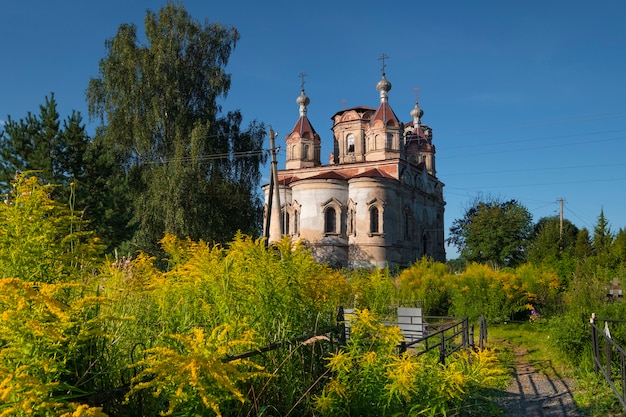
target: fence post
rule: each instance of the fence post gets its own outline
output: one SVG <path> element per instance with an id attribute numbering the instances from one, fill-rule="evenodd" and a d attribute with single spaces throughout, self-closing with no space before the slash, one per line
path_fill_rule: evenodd
<path id="1" fill-rule="evenodd" d="M 626 369 L 625 358 L 623 354 L 620 354 L 620 367 L 621 381 L 622 395 L 622 399 L 626 399 Z"/>
<path id="2" fill-rule="evenodd" d="M 469 324 L 468 319 L 466 316 L 463 320 L 462 325 L 462 345 L 465 350 L 469 347 Z"/>
<path id="3" fill-rule="evenodd" d="M 446 354 L 445 333 L 446 332 L 442 331 L 441 330 L 440 337 L 440 362 L 442 365 L 445 364 Z"/>
<path id="4" fill-rule="evenodd" d="M 474 331 L 474 324 L 472 324 L 469 328 L 469 344 L 472 348 L 473 347 L 475 346 Z"/>
<path id="5" fill-rule="evenodd" d="M 610 339 L 606 333 L 603 337 L 605 341 L 605 378 L 608 380 L 612 379 L 611 378 L 611 351 L 612 351 L 610 343 Z"/>
<path id="6" fill-rule="evenodd" d="M 344 346 L 346 343 L 346 332 L 345 323 L 344 310 L 343 306 L 339 306 L 338 308 L 337 317 L 337 324 L 339 344 L 340 346 Z"/>
<path id="7" fill-rule="evenodd" d="M 480 331 L 479 340 L 479 347 L 482 351 L 484 349 L 484 345 L 487 341 L 487 326 L 486 319 L 484 315 L 481 315 L 479 323 L 479 333 Z"/>
<path id="8" fill-rule="evenodd" d="M 595 324 L 596 315 L 593 312 L 589 321 L 591 330 L 592 344 L 593 359 L 594 365 L 594 372 L 597 374 L 599 371 L 599 366 L 598 364 L 600 359 L 599 356 L 599 349 L 597 337 L 597 332 Z"/>

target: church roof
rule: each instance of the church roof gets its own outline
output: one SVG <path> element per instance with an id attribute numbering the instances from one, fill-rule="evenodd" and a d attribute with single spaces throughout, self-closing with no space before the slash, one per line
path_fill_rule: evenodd
<path id="1" fill-rule="evenodd" d="M 306 178 L 307 179 L 340 179 L 338 180 L 346 179 L 346 177 L 342 175 L 335 171 L 324 171 L 314 176 Z"/>
<path id="2" fill-rule="evenodd" d="M 298 133 L 301 138 L 314 138 L 318 136 L 315 130 L 308 119 L 307 115 L 301 115 L 298 120 L 291 133 Z"/>
<path id="3" fill-rule="evenodd" d="M 336 118 L 334 117 L 349 111 L 355 111 L 361 113 L 361 112 L 365 113 L 369 111 L 374 111 L 377 109 L 367 106 L 358 106 L 350 108 L 341 110 L 336 112 L 331 118 L 332 119 Z"/>
<path id="4" fill-rule="evenodd" d="M 372 169 L 362 172 L 351 177 L 354 178 L 382 178 L 395 179 L 394 177 L 387 173 L 377 168 L 372 168 Z"/>
<path id="5" fill-rule="evenodd" d="M 386 127 L 390 121 L 396 126 L 400 124 L 399 120 L 387 102 L 382 102 L 379 107 L 371 118 L 371 122 L 378 120 L 382 121 Z"/>
<path id="6" fill-rule="evenodd" d="M 284 176 L 279 176 L 278 183 L 281 185 L 286 186 L 290 184 L 299 180 L 300 180 L 300 178 L 296 176 L 292 175 L 282 175 Z"/>

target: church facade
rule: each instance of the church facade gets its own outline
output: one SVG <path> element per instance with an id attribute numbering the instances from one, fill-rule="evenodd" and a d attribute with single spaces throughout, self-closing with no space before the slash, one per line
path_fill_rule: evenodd
<path id="1" fill-rule="evenodd" d="M 406 266 L 425 256 L 445 262 L 443 184 L 436 175 L 432 128 L 421 123 L 423 113 L 417 102 L 410 112 L 411 120 L 403 124 L 388 103 L 391 86 L 383 71 L 382 78 L 375 87 L 379 93 L 378 107 L 360 106 L 339 111 L 332 116 L 332 127 L 334 147 L 327 165 L 321 162 L 321 139 L 307 117 L 307 107 L 310 102 L 303 89 L 297 100 L 300 115 L 293 130 L 286 138 L 286 169 L 277 171 L 276 186 L 265 185 L 265 216 L 271 216 L 271 222 L 266 224 L 268 240 L 272 243 L 287 235 L 293 240 L 302 240 L 310 247 L 318 260 L 334 266 L 365 267 Z"/>

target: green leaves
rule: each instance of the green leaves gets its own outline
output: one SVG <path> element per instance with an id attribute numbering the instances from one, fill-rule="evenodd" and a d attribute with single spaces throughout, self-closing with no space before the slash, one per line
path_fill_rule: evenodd
<path id="1" fill-rule="evenodd" d="M 83 221 L 66 206 L 51 199 L 52 186 L 40 186 L 38 178 L 24 174 L 17 177 L 12 191 L 4 204 L 0 204 L 0 247 L 2 251 L 0 258 L 0 270 L 3 277 L 12 277 L 33 282 L 67 282 L 89 273 L 90 268 L 101 250 L 98 239 L 90 232 L 82 231 Z"/>
<path id="2" fill-rule="evenodd" d="M 450 230 L 451 235 L 448 242 L 456 246 L 466 260 L 477 262 L 490 262 L 504 266 L 515 266 L 521 264 L 525 259 L 525 251 L 532 229 L 532 217 L 526 208 L 514 200 L 503 202 L 493 200 L 485 202 L 477 200 L 475 204 L 466 211 L 464 218 L 455 220 Z"/>
<path id="3" fill-rule="evenodd" d="M 455 415 L 466 401 L 482 388 L 495 387 L 501 381 L 497 379 L 505 373 L 492 352 L 487 350 L 476 352 L 470 351 L 455 355 L 443 366 L 439 364 L 435 354 L 418 356 L 408 353 L 399 356 L 394 349 L 403 336 L 396 326 L 384 326 L 369 310 L 357 310 L 350 320 L 351 331 L 350 339 L 345 347 L 329 357 L 327 365 L 331 372 L 331 377 L 321 394 L 315 398 L 315 411 L 322 416 L 337 416 L 342 415 L 363 416 L 436 415 Z"/>
<path id="4" fill-rule="evenodd" d="M 99 138 L 107 149 L 114 150 L 129 177 L 129 195 L 132 202 L 133 222 L 138 228 L 133 240 L 141 249 L 159 253 L 157 242 L 165 231 L 183 237 L 222 243 L 230 241 L 238 230 L 257 235 L 262 213 L 257 194 L 260 178 L 259 166 L 266 159 L 262 151 L 264 127 L 253 122 L 245 132 L 240 127 L 242 119 L 240 112 L 231 112 L 222 117 L 218 100 L 225 97 L 230 87 L 230 75 L 224 71 L 239 35 L 236 30 L 217 23 L 201 23 L 194 20 L 180 3 L 168 3 L 156 13 L 148 11 L 145 20 L 145 41 L 140 40 L 134 25 L 121 25 L 114 38 L 106 42 L 107 56 L 100 61 L 100 76 L 90 81 L 87 93 L 90 116 L 99 118 L 103 124 Z"/>

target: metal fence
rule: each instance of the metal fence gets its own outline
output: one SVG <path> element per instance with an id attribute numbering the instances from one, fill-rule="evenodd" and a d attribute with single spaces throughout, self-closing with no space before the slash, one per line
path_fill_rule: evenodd
<path id="1" fill-rule="evenodd" d="M 589 320 L 590 324 L 592 344 L 592 350 L 594 365 L 594 371 L 598 374 L 601 372 L 625 411 L 626 409 L 626 350 L 613 340 L 610 334 L 609 323 L 624 323 L 626 320 L 620 320 L 600 318 L 596 317 L 594 312 Z M 603 329 L 598 326 L 598 321 L 604 322 Z"/>
<path id="2" fill-rule="evenodd" d="M 410 351 L 415 354 L 420 355 L 435 350 L 439 351 L 439 362 L 443 364 L 448 356 L 463 349 L 478 348 L 483 349 L 487 339 L 487 326 L 484 317 L 480 318 L 479 322 L 478 347 L 475 343 L 474 325 L 469 323 L 468 318 L 442 317 L 423 317 L 426 323 L 426 330 L 423 336 L 417 340 L 400 342 L 399 349 L 400 352 Z"/>
<path id="3" fill-rule="evenodd" d="M 443 364 L 448 356 L 463 349 L 477 348 L 483 349 L 487 340 L 487 323 L 483 315 L 479 320 L 478 345 L 475 344 L 475 336 L 474 325 L 469 323 L 468 318 L 429 316 L 413 316 L 415 309 L 397 308 L 398 313 L 394 320 L 387 320 L 382 323 L 386 325 L 397 325 L 401 330 L 405 338 L 397 347 L 399 353 L 408 352 L 419 355 L 438 349 L 439 355 L 439 361 Z M 339 337 L 340 343 L 345 344 L 349 338 L 350 334 L 349 317 L 353 310 L 340 308 L 337 319 L 339 326 Z"/>

